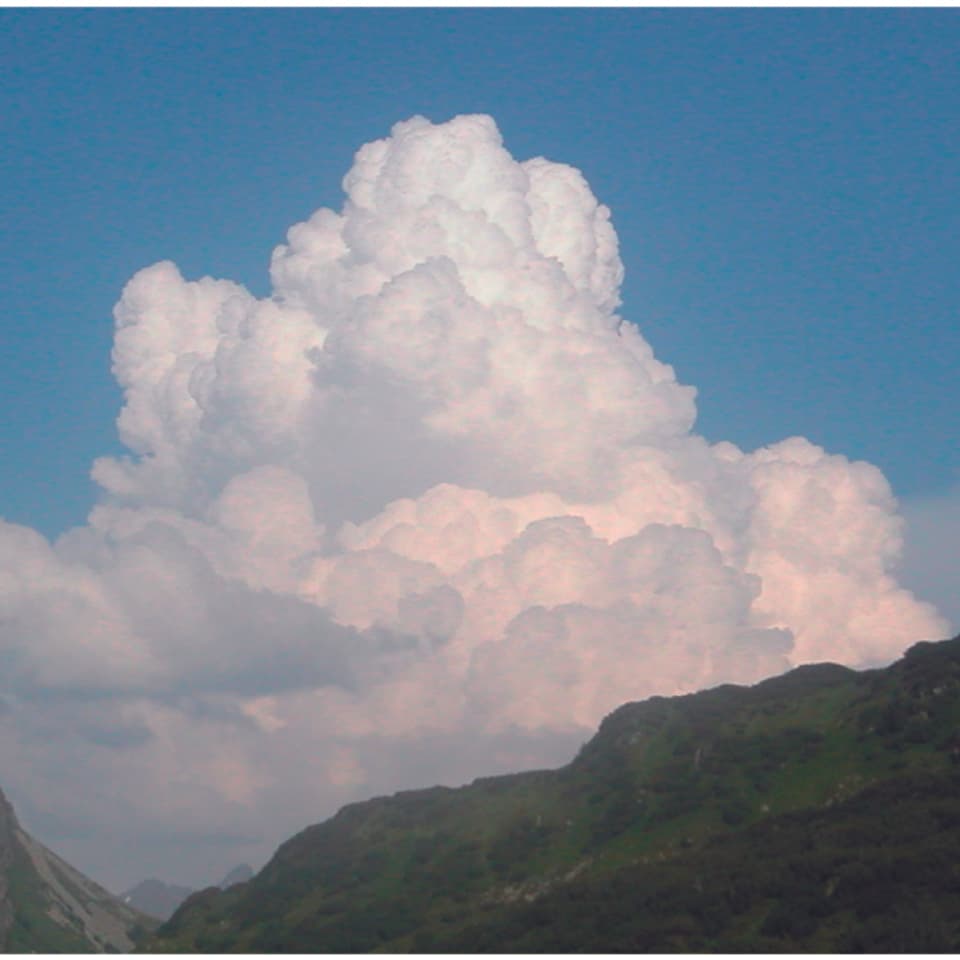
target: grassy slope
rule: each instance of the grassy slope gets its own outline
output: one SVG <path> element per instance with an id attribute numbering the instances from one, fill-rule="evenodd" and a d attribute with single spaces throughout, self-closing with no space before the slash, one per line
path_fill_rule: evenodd
<path id="1" fill-rule="evenodd" d="M 421 949 L 456 952 L 630 952 L 810 953 L 955 952 L 960 944 L 960 814 L 956 800 L 960 774 L 901 776 L 866 788 L 848 800 L 766 819 L 736 833 L 719 835 L 694 850 L 685 850 L 660 862 L 632 865 L 600 878 L 589 877 L 556 887 L 537 900 L 481 914 L 467 928 L 445 936 L 421 937 Z"/>
<path id="2" fill-rule="evenodd" d="M 927 834 L 915 824 L 920 861 L 901 870 L 920 877 L 941 841 L 960 854 L 960 838 L 945 826 L 955 805 L 954 766 L 960 746 L 960 638 L 941 644 L 920 644 L 893 668 L 861 674 L 831 665 L 806 667 L 750 688 L 726 686 L 695 695 L 629 704 L 612 713 L 573 763 L 563 769 L 487 779 L 457 790 L 436 787 L 354 805 L 286 842 L 257 878 L 226 893 L 207 891 L 192 897 L 151 942 L 151 949 L 196 951 L 561 950 L 640 949 L 638 936 L 657 928 L 652 918 L 677 915 L 680 929 L 657 934 L 657 949 L 715 949 L 737 943 L 835 945 L 862 919 L 854 907 L 824 912 L 830 923 L 794 929 L 776 913 L 807 889 L 800 881 L 770 885 L 777 872 L 768 851 L 795 857 L 799 877 L 821 853 L 806 843 L 814 824 L 830 841 L 818 868 L 831 906 L 837 890 L 855 889 L 831 857 L 849 836 L 860 835 L 858 851 L 882 873 L 900 824 L 933 823 Z M 733 874 L 741 875 L 736 914 L 718 891 Z M 931 901 L 928 927 L 950 942 L 953 928 L 935 923 L 940 907 Z M 639 888 L 654 898 L 643 906 L 609 892 Z M 882 810 L 892 796 L 900 813 L 889 829 Z M 612 919 L 600 930 L 589 926 L 597 912 Z M 949 787 L 940 820 L 931 811 Z M 954 913 L 960 915 L 960 899 L 944 891 Z M 584 913 L 570 907 L 569 898 L 591 905 Z M 731 926 L 716 919 L 725 912 L 740 919 Z M 670 913 L 670 899 L 684 909 Z"/>

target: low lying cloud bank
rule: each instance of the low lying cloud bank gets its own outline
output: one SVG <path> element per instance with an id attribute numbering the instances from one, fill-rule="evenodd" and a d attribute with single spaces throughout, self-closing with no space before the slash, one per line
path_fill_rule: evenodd
<path id="1" fill-rule="evenodd" d="M 107 829 L 138 836 L 143 857 L 177 849 L 187 865 L 173 876 L 194 883 L 218 872 L 191 839 L 188 856 L 168 839 L 222 834 L 227 866 L 274 843 L 356 795 L 562 760 L 608 710 L 627 700 L 761 678 L 801 662 L 828 659 L 858 666 L 890 660 L 912 641 L 945 635 L 946 622 L 895 582 L 902 526 L 883 474 L 795 437 L 751 453 L 694 434 L 695 395 L 617 313 L 622 272 L 611 219 L 577 170 L 541 159 L 514 161 L 490 117 L 465 116 L 437 126 L 416 117 L 360 150 L 346 179 L 343 211 L 321 210 L 291 230 L 272 258 L 273 296 L 262 301 L 228 280 L 185 281 L 171 262 L 159 263 L 133 276 L 117 305 L 114 371 L 126 397 L 117 425 L 130 457 L 95 461 L 92 473 L 105 492 L 86 525 L 51 543 L 24 527 L 0 524 L 0 729 L 5 783 L 41 817 L 61 824 L 67 851 L 124 882 L 154 871 L 149 864 L 121 870 L 90 838 Z"/>

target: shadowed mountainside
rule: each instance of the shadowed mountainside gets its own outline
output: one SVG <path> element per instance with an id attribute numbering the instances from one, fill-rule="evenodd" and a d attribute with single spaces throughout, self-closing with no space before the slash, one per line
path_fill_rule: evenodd
<path id="1" fill-rule="evenodd" d="M 748 688 L 727 685 L 696 694 L 627 704 L 609 715 L 572 763 L 559 770 L 482 779 L 460 789 L 432 788 L 354 804 L 287 841 L 255 879 L 222 892 L 214 888 L 194 894 L 147 945 L 156 951 L 358 952 L 379 951 L 508 952 L 957 950 L 960 935 L 960 637 L 939 644 L 921 643 L 888 668 L 860 673 L 830 664 L 806 666 Z"/>

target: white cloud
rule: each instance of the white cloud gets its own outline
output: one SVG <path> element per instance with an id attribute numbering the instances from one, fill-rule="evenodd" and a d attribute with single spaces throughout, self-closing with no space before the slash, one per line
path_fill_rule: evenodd
<path id="1" fill-rule="evenodd" d="M 91 837 L 119 828 L 140 851 L 160 853 L 149 837 L 181 837 L 162 854 L 186 858 L 178 878 L 197 883 L 232 865 L 230 859 L 201 875 L 210 855 L 188 838 L 225 831 L 223 849 L 244 860 L 354 795 L 557 760 L 608 711 L 626 700 L 732 680 L 747 682 L 814 658 L 861 664 L 890 659 L 915 640 L 943 636 L 947 624 L 894 581 L 902 534 L 889 488 L 879 471 L 794 438 L 750 454 L 693 434 L 695 395 L 617 313 L 622 268 L 610 219 L 577 170 L 541 159 L 516 163 L 487 117 L 462 117 L 438 126 L 416 117 L 360 151 L 346 181 L 342 213 L 323 210 L 293 228 L 272 259 L 273 296 L 261 301 L 227 280 L 186 281 L 170 262 L 147 268 L 130 280 L 117 307 L 114 372 L 125 393 L 118 428 L 131 456 L 97 460 L 93 472 L 105 495 L 86 526 L 51 544 L 22 527 L 0 527 L 0 692 L 9 708 L 0 721 L 12 790 L 39 818 L 65 815 L 50 798 L 62 794 Z M 122 869 L 90 841 L 64 835 L 65 851 L 115 877 Z M 139 863 L 120 882 L 154 870 Z"/>

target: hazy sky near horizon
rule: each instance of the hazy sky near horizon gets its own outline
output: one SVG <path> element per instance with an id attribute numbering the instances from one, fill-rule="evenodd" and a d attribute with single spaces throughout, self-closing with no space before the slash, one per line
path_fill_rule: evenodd
<path id="1" fill-rule="evenodd" d="M 14 525 L 0 557 L 21 580 L 3 595 L 14 631 L 1 637 L 0 721 L 15 774 L 2 783 L 46 842 L 116 887 L 152 872 L 181 883 L 211 880 L 353 795 L 445 777 L 561 757 L 603 709 L 632 694 L 613 681 L 626 647 L 608 649 L 589 678 L 581 654 L 593 630 L 622 640 L 676 623 L 638 598 L 651 582 L 678 595 L 710 582 L 716 601 L 681 639 L 719 629 L 733 678 L 747 679 L 803 656 L 827 658 L 837 625 L 883 620 L 915 632 L 960 621 L 949 565 L 960 517 L 957 398 L 960 135 L 955 120 L 959 27 L 955 10 L 204 10 L 0 10 L 3 325 L 0 517 Z M 846 462 L 863 460 L 880 468 L 909 522 L 903 584 L 939 606 L 943 621 L 894 592 L 897 512 L 876 472 Z M 183 761 L 183 795 L 166 809 L 141 809 L 152 771 Z M 123 822 L 115 847 L 88 839 L 112 775 L 120 786 L 102 815 Z M 349 719 L 307 771 L 297 765 L 312 730 Z M 370 718 L 417 714 L 399 745 L 370 728 Z M 836 650 L 849 663 L 894 655 L 893 639 Z M 683 680 L 659 664 L 664 693 L 713 677 L 694 657 Z M 442 703 L 430 718 L 412 708 L 461 679 L 463 703 Z M 258 765 L 297 784 L 302 804 L 251 777 Z M 797 532 L 808 518 L 811 531 L 850 531 L 822 555 Z M 52 734 L 66 725 L 97 754 L 90 774 L 76 768 L 77 743 Z M 436 124 L 474 113 L 495 120 L 440 128 L 393 125 L 419 114 Z M 541 580 L 547 558 L 575 572 L 552 594 Z M 480 212 L 510 239 L 487 239 L 459 217 Z M 515 334 L 502 332 L 512 316 L 567 318 Z M 123 293 L 124 339 L 112 375 L 113 311 Z M 554 677 L 531 679 L 531 665 L 562 646 Z M 196 601 L 166 632 L 150 632 L 192 590 Z M 491 373 L 515 363 L 536 370 L 537 386 Z M 354 253 L 343 275 L 324 265 L 344 241 Z M 555 166 L 522 165 L 539 156 L 580 170 L 589 188 Z M 49 799 L 75 775 L 75 810 Z M 529 223 L 509 206 L 528 177 Z M 449 177 L 459 164 L 478 172 L 466 193 Z M 135 866 L 124 860 L 125 832 L 142 836 Z M 78 526 L 55 550 L 19 530 L 28 527 L 50 540 Z M 321 207 L 344 212 L 343 227 L 310 217 Z M 555 702 L 572 705 L 558 726 L 543 719 Z M 494 596 L 503 607 L 489 623 L 476 612 Z M 264 810 L 276 815 L 276 831 L 255 832 Z M 505 638 L 497 649 L 477 646 L 484 631 Z M 612 336 L 614 315 L 640 336 Z M 788 505 L 799 526 L 773 529 Z M 621 456 L 639 436 L 650 455 Z M 887 566 L 856 566 L 873 549 Z M 466 540 L 446 543 L 454 518 Z M 854 610 L 853 583 L 871 600 Z M 267 527 L 257 508 L 280 505 Z M 291 330 L 288 351 L 270 331 Z M 322 374 L 333 392 L 310 394 Z M 532 253 L 564 267 L 556 277 Z"/>

